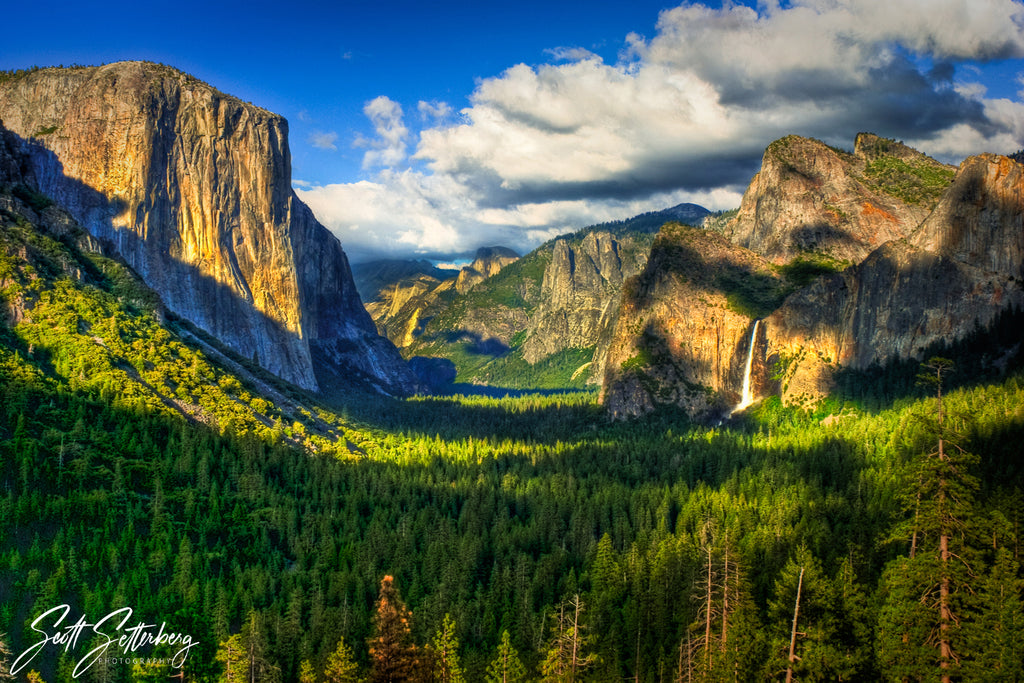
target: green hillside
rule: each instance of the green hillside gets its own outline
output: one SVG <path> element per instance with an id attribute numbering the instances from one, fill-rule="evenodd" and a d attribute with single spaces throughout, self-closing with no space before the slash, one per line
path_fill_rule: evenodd
<path id="1" fill-rule="evenodd" d="M 530 320 L 541 301 L 544 272 L 550 262 L 555 240 L 550 240 L 462 295 L 452 290 L 442 294 L 437 309 L 417 341 L 403 353 L 408 357 L 417 355 L 441 357 L 453 360 L 458 373 L 455 382 L 516 389 L 593 389 L 589 368 L 593 360 L 598 339 L 586 348 L 567 348 L 532 364 L 523 359 L 522 345 L 531 330 Z M 620 253 L 623 260 L 645 258 L 653 242 L 654 233 L 631 231 L 634 225 L 644 227 L 662 213 L 656 213 L 617 223 Z M 572 248 L 578 248 L 586 234 L 609 226 L 600 224 L 564 237 Z"/>

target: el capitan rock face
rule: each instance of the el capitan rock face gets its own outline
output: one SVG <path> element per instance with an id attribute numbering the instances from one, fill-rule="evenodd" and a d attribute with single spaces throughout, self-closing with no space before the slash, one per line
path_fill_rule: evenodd
<path id="1" fill-rule="evenodd" d="M 40 190 L 64 207 L 95 236 L 110 243 L 161 297 L 167 308 L 284 379 L 309 389 L 332 391 L 336 383 L 357 377 L 389 391 L 409 392 L 416 382 L 393 346 L 378 336 L 355 291 L 348 263 L 340 244 L 292 193 L 286 121 L 281 117 L 231 97 L 169 67 L 139 62 L 127 62 L 92 68 L 45 69 L 0 84 L 0 120 L 26 142 Z"/>

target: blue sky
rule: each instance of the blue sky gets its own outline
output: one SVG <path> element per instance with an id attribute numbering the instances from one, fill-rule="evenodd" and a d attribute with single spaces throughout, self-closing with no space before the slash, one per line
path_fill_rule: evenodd
<path id="1" fill-rule="evenodd" d="M 372 136 L 374 129 L 362 110 L 366 102 L 384 94 L 415 112 L 418 101 L 443 101 L 458 109 L 466 105 L 478 79 L 497 75 L 516 63 L 538 64 L 552 59 L 549 51 L 563 46 L 584 47 L 614 62 L 629 32 L 651 32 L 660 10 L 673 4 L 659 0 L 599 0 L 590 2 L 512 1 L 444 2 L 266 2 L 226 3 L 191 0 L 172 3 L 130 2 L 60 3 L 42 19 L 35 4 L 21 3 L 4 9 L 11 25 L 26 28 L 7 32 L 0 54 L 0 68 L 9 69 L 70 63 L 93 64 L 139 59 L 165 63 L 195 75 L 223 91 L 285 116 L 289 120 L 295 178 L 318 184 L 359 180 L 364 150 L 352 146 L 354 139 Z M 309 143 L 317 133 L 337 136 L 331 155 Z"/>
<path id="2" fill-rule="evenodd" d="M 505 244 L 524 251 L 555 234 L 688 200 L 719 210 L 736 206 L 769 141 L 791 132 L 847 147 L 862 129 L 897 138 L 950 162 L 980 151 L 1012 152 L 1024 146 L 1024 8 L 1017 0 L 801 0 L 699 5 L 637 0 L 570 2 L 215 3 L 189 1 L 176 3 L 115 2 L 37 6 L 23 2 L 4 9 L 8 27 L 0 54 L 0 68 L 145 59 L 167 63 L 289 119 L 295 188 L 356 260 L 381 255 L 450 255 L 488 244 Z"/>

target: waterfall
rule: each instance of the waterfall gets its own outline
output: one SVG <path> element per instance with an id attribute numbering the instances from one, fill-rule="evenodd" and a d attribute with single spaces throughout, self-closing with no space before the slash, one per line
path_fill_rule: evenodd
<path id="1" fill-rule="evenodd" d="M 753 357 L 758 327 L 760 321 L 756 320 L 751 334 L 742 387 L 741 402 L 732 408 L 730 412 L 730 416 L 749 407 L 753 402 L 753 398 L 750 381 L 753 361 Z"/>

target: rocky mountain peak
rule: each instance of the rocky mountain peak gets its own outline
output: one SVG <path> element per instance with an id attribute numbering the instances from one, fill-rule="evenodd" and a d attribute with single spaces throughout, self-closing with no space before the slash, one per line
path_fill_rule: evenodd
<path id="1" fill-rule="evenodd" d="M 458 276 L 455 287 L 460 294 L 464 294 L 482 281 L 499 273 L 504 267 L 520 258 L 519 254 L 511 249 L 499 246 L 479 248 L 471 265 L 463 267 Z"/>
<path id="2" fill-rule="evenodd" d="M 833 148 L 818 140 L 792 135 L 771 143 L 764 154 L 762 166 L 745 193 L 738 214 L 725 228 L 735 244 L 748 248 L 780 265 L 802 255 L 813 254 L 839 262 L 858 263 L 882 243 L 906 236 L 926 217 L 952 179 L 954 170 L 898 142 L 863 133 L 858 136 L 854 154 Z"/>
<path id="3" fill-rule="evenodd" d="M 911 237 L 883 245 L 857 266 L 818 281 L 791 296 L 766 322 L 770 356 L 787 359 L 780 388 L 784 401 L 793 402 L 819 397 L 830 390 L 832 377 L 838 367 L 862 369 L 894 359 L 920 358 L 932 345 L 954 342 L 993 323 L 1002 312 L 1024 302 L 1024 167 L 1008 157 L 985 154 L 966 159 L 933 211 Z"/>
<path id="4" fill-rule="evenodd" d="M 933 212 L 910 239 L 913 244 L 925 250 L 989 271 L 1024 280 L 1024 165 L 1008 157 L 990 154 L 969 157 L 962 163 L 954 181 Z"/>

